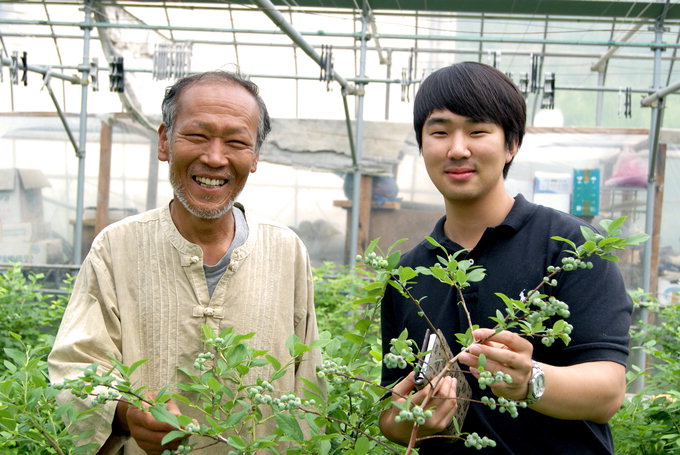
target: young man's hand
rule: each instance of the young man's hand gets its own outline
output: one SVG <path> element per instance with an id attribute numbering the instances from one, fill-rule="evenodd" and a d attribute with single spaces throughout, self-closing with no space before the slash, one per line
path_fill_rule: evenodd
<path id="1" fill-rule="evenodd" d="M 433 414 L 430 418 L 426 419 L 425 423 L 419 427 L 418 437 L 429 436 L 440 432 L 447 428 L 454 416 L 457 408 L 456 393 L 456 378 L 445 376 L 440 380 L 435 389 L 433 397 L 428 403 L 426 409 L 432 410 Z M 396 422 L 395 419 L 401 411 L 393 405 L 380 416 L 380 428 L 383 434 L 389 439 L 400 444 L 407 445 L 409 441 L 414 423 L 410 421 Z M 415 388 L 413 371 L 408 376 L 394 386 L 392 396 L 392 400 L 396 402 L 406 402 L 405 396 Z M 427 385 L 412 396 L 411 403 L 415 405 L 421 405 L 431 390 L 432 385 Z"/>
<path id="2" fill-rule="evenodd" d="M 479 355 L 483 353 L 486 357 L 485 370 L 493 372 L 501 371 L 512 376 L 512 383 L 508 384 L 504 382 L 495 383 L 491 387 L 492 392 L 497 396 L 519 401 L 527 398 L 528 385 L 532 372 L 532 360 L 533 346 L 529 341 L 515 333 L 507 331 L 503 331 L 496 334 L 493 329 L 479 329 L 472 332 L 477 341 L 487 340 L 482 343 L 472 345 L 468 352 L 461 354 L 458 359 L 461 363 L 469 366 L 473 375 L 479 377 L 478 365 L 479 361 Z"/>

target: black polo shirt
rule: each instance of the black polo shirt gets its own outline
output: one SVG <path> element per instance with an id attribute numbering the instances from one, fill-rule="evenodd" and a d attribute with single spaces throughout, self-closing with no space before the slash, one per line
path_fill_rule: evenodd
<path id="1" fill-rule="evenodd" d="M 511 298 L 518 298 L 541 282 L 548 266 L 559 265 L 569 245 L 549 238 L 555 236 L 567 237 L 578 245 L 584 242 L 579 228 L 584 222 L 574 216 L 529 202 L 520 193 L 505 220 L 499 226 L 487 228 L 477 245 L 458 259 L 472 259 L 486 269 L 486 278 L 464 289 L 463 294 L 473 322 L 482 327 L 491 327 L 495 324 L 489 318 L 505 306 L 495 293 L 500 292 Z M 548 349 L 537 339 L 530 339 L 534 347 L 533 359 L 552 365 L 563 366 L 592 361 L 613 361 L 626 365 L 632 305 L 616 263 L 592 257 L 593 269 L 562 272 L 557 276 L 558 285 L 554 287 L 544 286 L 542 293 L 553 295 L 569 305 L 571 314 L 568 320 L 574 327 L 568 347 L 558 340 Z M 614 454 L 609 426 L 591 422 L 554 419 L 529 409 L 519 409 L 519 417 L 515 418 L 472 402 L 462 431 L 490 437 L 498 443 L 496 448 L 479 451 L 464 447 L 462 442 L 450 443 L 441 438 L 425 441 L 418 452 L 422 455 L 439 455 L 463 453 L 528 454 Z M 460 347 L 453 334 L 467 331 L 467 319 L 454 289 L 429 276 L 418 276 L 411 292 L 417 298 L 427 296 L 422 302 L 423 309 L 435 326 L 442 330 L 455 353 Z M 382 329 L 383 353 L 389 352 L 389 342 L 407 328 L 410 338 L 421 343 L 427 327 L 414 304 L 406 300 L 392 287 L 388 285 L 382 304 Z M 400 265 L 413 267 L 434 265 L 442 251 L 425 240 L 401 257 Z M 444 216 L 436 225 L 431 235 L 451 253 L 463 249 L 444 235 Z M 406 370 L 390 369 L 383 367 L 382 385 L 391 385 L 407 374 Z M 468 375 L 476 400 L 482 396 L 475 379 Z M 492 395 L 488 388 L 483 395 Z"/>

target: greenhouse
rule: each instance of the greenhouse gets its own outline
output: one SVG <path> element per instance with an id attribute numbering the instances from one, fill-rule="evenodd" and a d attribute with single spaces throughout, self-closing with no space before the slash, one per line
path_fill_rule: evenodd
<path id="1" fill-rule="evenodd" d="M 483 453 L 680 453 L 680 235 L 676 215 L 680 210 L 680 6 L 674 1 L 577 0 L 451 1 L 379 0 L 25 0 L 0 0 L 0 359 L 0 454 L 145 453 L 132 428 L 116 428 L 120 408 L 147 410 L 163 425 L 167 453 L 314 454 L 466 453 L 480 447 Z M 568 228 L 528 238 L 519 255 L 497 236 L 505 215 L 482 229 L 470 246 L 450 233 L 452 213 L 475 213 L 439 185 L 425 147 L 424 130 L 413 131 L 415 97 L 437 69 L 476 61 L 497 78 L 511 81 L 526 107 L 525 132 L 497 191 L 542 206 L 584 235 L 557 245 Z M 175 128 L 161 107 L 170 87 L 183 78 L 217 70 L 256 84 L 270 118 L 271 132 L 244 166 L 246 182 L 235 200 L 246 209 L 241 222 L 229 204 L 226 246 L 213 254 L 207 246 L 212 237 L 190 236 L 175 210 L 183 201 L 173 160 Z M 425 372 L 434 353 L 442 354 L 458 385 L 445 432 L 429 430 L 440 396 L 408 389 L 390 405 L 389 371 L 398 365 Z M 489 327 L 532 342 L 522 372 L 488 354 L 463 367 L 482 342 L 450 323 L 438 309 L 432 326 L 427 309 L 445 284 L 465 328 Z M 620 388 L 621 399 L 605 419 L 567 396 L 579 389 L 556 389 L 562 370 L 580 378 L 599 364 L 622 366 L 617 384 L 601 382 L 602 388 Z M 473 320 L 488 312 L 474 303 L 485 296 L 482 278 L 489 283 L 521 282 L 489 314 L 495 322 Z M 167 212 L 175 239 L 162 244 L 162 232 L 136 230 L 123 240 L 124 225 Z M 548 262 L 555 247 L 585 268 L 589 257 L 598 256 L 591 280 L 566 278 L 569 265 Z M 280 248 L 273 236 L 263 251 L 248 245 L 263 226 L 277 226 L 298 243 Z M 440 105 L 429 110 L 496 127 L 512 142 L 508 128 L 475 104 L 473 118 Z M 525 434 L 511 429 L 545 424 L 545 446 L 512 448 Z M 598 443 L 571 446 L 547 441 L 553 428 Z M 96 361 L 81 379 L 60 377 L 65 358 L 76 355 L 79 371 Z M 397 422 L 412 421 L 407 439 L 395 437 L 385 422 L 396 408 Z M 182 92 L 219 84 L 208 78 L 179 89 L 170 117 L 179 119 Z M 572 311 L 561 312 L 553 302 L 563 296 L 586 301 L 601 295 L 600 305 L 566 301 Z M 497 407 L 518 419 L 511 424 L 478 410 Z M 416 251 L 430 248 L 436 263 L 411 264 Z M 538 374 L 545 374 L 546 394 L 529 401 Z M 385 316 L 401 298 L 416 305 L 412 311 Z M 418 316 L 425 320 L 434 345 L 425 346 Z M 446 246 L 439 245 L 434 229 L 441 217 Z M 186 301 L 188 322 L 171 306 Z M 466 100 L 485 90 L 479 79 Z M 286 314 L 294 311 L 295 330 L 289 330 Z M 237 185 L 237 168 L 223 185 Z M 74 310 L 96 302 L 103 310 Z M 187 208 L 186 218 L 208 220 Z M 205 182 L 221 178 L 215 166 Z M 529 383 L 518 393 L 511 381 Z M 508 101 L 490 100 L 507 112 Z M 534 267 L 545 281 L 532 282 Z M 592 409 L 605 399 L 594 393 Z M 607 272 L 597 272 L 599 261 L 607 263 Z M 449 244 L 467 249 L 453 255 Z M 434 347 L 448 337 L 450 346 Z M 417 283 L 438 279 L 436 286 Z"/>

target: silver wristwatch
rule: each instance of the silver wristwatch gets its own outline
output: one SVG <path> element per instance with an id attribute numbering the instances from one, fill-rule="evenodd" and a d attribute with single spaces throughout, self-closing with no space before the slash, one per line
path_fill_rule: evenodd
<path id="1" fill-rule="evenodd" d="M 545 377 L 543 371 L 537 362 L 532 360 L 532 374 L 528 384 L 528 391 L 526 399 L 524 400 L 528 406 L 538 401 L 542 396 L 545 390 Z"/>

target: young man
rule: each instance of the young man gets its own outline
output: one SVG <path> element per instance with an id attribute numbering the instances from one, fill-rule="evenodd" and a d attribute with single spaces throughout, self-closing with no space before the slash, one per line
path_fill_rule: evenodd
<path id="1" fill-rule="evenodd" d="M 317 338 L 310 264 L 306 249 L 298 237 L 284 226 L 247 216 L 245 209 L 234 201 L 257 166 L 259 149 L 270 129 L 269 117 L 256 85 L 231 72 L 209 72 L 181 79 L 168 89 L 162 104 L 163 122 L 159 129 L 158 158 L 169 163 L 169 174 L 175 197 L 169 205 L 126 219 L 107 228 L 95 239 L 78 275 L 72 295 L 49 358 L 50 376 L 54 382 L 79 375 L 84 367 L 98 361 L 105 369 L 111 365 L 110 354 L 127 365 L 142 359 L 150 359 L 137 370 L 135 380 L 152 392 L 188 380 L 177 368 L 192 369 L 197 355 L 204 351 L 201 326 L 208 325 L 218 333 L 229 326 L 239 333 L 257 332 L 248 342 L 256 349 L 266 350 L 284 364 L 289 357 L 285 342 L 294 333 L 306 344 Z M 155 420 L 150 414 L 122 403 L 109 402 L 76 431 L 95 430 L 91 441 L 101 446 L 99 453 L 116 453 L 120 444 L 127 441 L 124 454 L 161 454 L 163 450 L 176 448 L 178 441 L 161 447 L 160 441 L 172 428 Z M 316 382 L 315 370 L 321 359 L 318 349 L 303 358 L 273 385 L 280 391 L 302 392 L 302 377 Z M 224 454 L 229 449 L 203 440 L 197 454 Z M 169 411 L 201 418 L 186 405 L 170 402 Z M 254 380 L 253 373 L 267 380 L 272 368 L 254 370 L 245 380 Z M 61 397 L 87 409 L 88 405 L 66 393 Z M 259 430 L 257 435 L 273 434 L 273 424 Z"/>
<path id="2" fill-rule="evenodd" d="M 415 99 L 414 124 L 417 140 L 430 178 L 444 198 L 446 214 L 436 225 L 431 235 L 451 253 L 466 249 L 462 256 L 487 269 L 486 279 L 462 290 L 473 323 L 484 327 L 474 332 L 476 340 L 483 340 L 492 333 L 490 317 L 505 306 L 495 293 L 500 292 L 516 299 L 540 283 L 549 265 L 559 265 L 565 245 L 549 238 L 558 235 L 582 243 L 579 218 L 528 202 L 521 194 L 513 198 L 504 187 L 504 177 L 523 140 L 526 111 L 524 98 L 509 78 L 492 67 L 476 63 L 461 63 L 437 70 L 423 82 Z M 613 454 L 611 434 L 606 423 L 618 409 L 625 393 L 625 372 L 631 304 L 615 263 L 593 259 L 594 268 L 559 274 L 557 287 L 543 289 L 571 306 L 569 321 L 573 326 L 572 342 L 566 347 L 559 341 L 549 348 L 536 339 L 526 339 L 506 330 L 460 356 L 459 361 L 474 371 L 481 353 L 487 357 L 486 370 L 507 372 L 512 378 L 512 384 L 495 384 L 491 390 L 496 396 L 528 401 L 528 409 L 520 409 L 517 419 L 473 401 L 461 430 L 496 440 L 496 447 L 483 449 L 481 453 L 508 454 Z M 444 332 L 450 346 L 457 352 L 454 334 L 468 330 L 467 318 L 454 289 L 431 277 L 420 276 L 410 292 L 422 298 L 426 315 Z M 390 351 L 390 341 L 406 328 L 411 339 L 421 341 L 427 328 L 416 307 L 388 286 L 382 305 L 382 334 L 384 354 Z M 442 381 L 432 402 L 434 414 L 419 430 L 419 437 L 437 434 L 448 426 L 455 411 L 455 381 Z M 412 423 L 394 420 L 400 411 L 394 406 L 381 415 L 380 428 L 389 439 L 406 445 L 411 433 Z M 394 385 L 393 400 L 401 401 L 414 387 L 413 373 L 383 367 L 382 385 Z M 433 266 L 441 252 L 424 241 L 402 257 L 401 266 Z M 442 455 L 471 452 L 463 443 L 435 437 L 423 440 L 418 453 Z M 475 401 L 490 391 L 481 392 L 475 378 L 468 376 Z M 429 385 L 413 395 L 413 403 L 421 403 L 429 391 Z"/>

